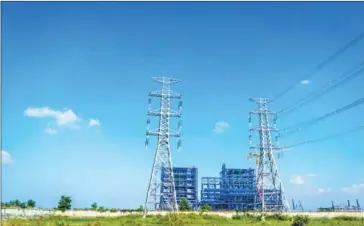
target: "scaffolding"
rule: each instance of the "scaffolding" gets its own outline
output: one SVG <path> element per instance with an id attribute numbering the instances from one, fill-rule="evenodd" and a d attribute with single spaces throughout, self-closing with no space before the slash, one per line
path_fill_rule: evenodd
<path id="1" fill-rule="evenodd" d="M 222 169 L 220 173 L 220 177 L 206 177 L 202 178 L 201 189 L 201 205 L 206 204 L 210 206 L 214 210 L 239 210 L 254 209 L 254 201 L 256 194 L 256 178 L 254 169 L 228 169 L 224 163 Z"/>
<path id="2" fill-rule="evenodd" d="M 182 197 L 183 197 L 187 198 L 193 209 L 196 209 L 198 205 L 198 169 L 195 167 L 190 168 L 186 167 L 173 167 L 174 182 L 175 186 L 177 200 L 178 206 Z M 162 172 L 162 181 L 167 180 L 168 180 L 168 175 L 163 172 L 163 169 Z"/>

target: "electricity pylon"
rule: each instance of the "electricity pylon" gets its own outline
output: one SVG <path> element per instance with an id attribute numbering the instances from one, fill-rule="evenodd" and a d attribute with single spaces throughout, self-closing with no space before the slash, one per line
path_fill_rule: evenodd
<path id="1" fill-rule="evenodd" d="M 147 149 L 149 142 L 149 136 L 158 136 L 157 145 L 146 197 L 144 209 L 144 216 L 146 216 L 147 212 L 151 210 L 162 210 L 174 212 L 178 210 L 172 163 L 171 157 L 170 142 L 170 137 L 181 137 L 180 128 L 181 130 L 182 99 L 182 95 L 172 92 L 170 88 L 172 84 L 179 82 L 181 80 L 163 77 L 152 78 L 154 80 L 162 85 L 162 90 L 149 93 L 148 108 L 148 116 L 159 116 L 159 126 L 157 130 L 149 130 L 150 124 L 150 118 L 147 119 L 147 125 L 146 140 L 145 144 Z M 180 119 L 178 125 L 178 131 L 174 132 L 170 127 L 170 117 L 177 117 Z M 151 97 L 160 98 L 160 109 L 156 110 L 151 110 Z M 179 99 L 179 112 L 174 112 L 171 108 L 171 99 Z M 178 148 L 182 147 L 180 138 L 177 144 Z"/>
<path id="2" fill-rule="evenodd" d="M 264 211 L 289 211 L 289 206 L 285 196 L 284 191 L 274 156 L 274 152 L 282 152 L 278 145 L 278 133 L 276 137 L 276 144 L 273 144 L 271 136 L 271 132 L 278 132 L 276 127 L 276 113 L 268 110 L 268 99 L 264 98 L 251 98 L 250 100 L 254 102 L 258 105 L 258 108 L 250 113 L 249 116 L 250 133 L 249 137 L 250 145 L 250 149 L 255 151 L 249 154 L 248 158 L 257 157 L 256 180 L 257 180 L 256 189 L 255 208 Z M 252 132 L 258 132 L 259 136 L 259 145 L 252 145 Z M 258 115 L 258 127 L 252 127 L 252 115 Z M 272 116 L 274 120 L 274 126 L 270 127 L 269 120 Z"/>

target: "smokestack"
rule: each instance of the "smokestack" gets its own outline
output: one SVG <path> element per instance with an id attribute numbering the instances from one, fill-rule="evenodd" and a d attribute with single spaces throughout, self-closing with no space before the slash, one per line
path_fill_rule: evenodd
<path id="1" fill-rule="evenodd" d="M 348 207 L 350 207 L 350 200 L 348 200 Z"/>
<path id="2" fill-rule="evenodd" d="M 356 199 L 358 209 L 359 208 L 360 209 L 359 201 L 360 200 Z"/>
<path id="3" fill-rule="evenodd" d="M 292 206 L 293 210 L 295 210 L 295 206 L 294 199 L 292 199 Z"/>
<path id="4" fill-rule="evenodd" d="M 335 210 L 334 202 L 332 200 L 332 209 Z"/>

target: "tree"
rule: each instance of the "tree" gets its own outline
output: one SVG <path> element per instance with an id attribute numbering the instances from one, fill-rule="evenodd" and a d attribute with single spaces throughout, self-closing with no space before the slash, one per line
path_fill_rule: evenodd
<path id="1" fill-rule="evenodd" d="M 186 199 L 188 198 L 182 197 L 180 201 L 179 208 L 180 211 L 188 211 L 192 210 L 192 208 L 188 200 Z"/>
<path id="2" fill-rule="evenodd" d="M 139 212 L 143 212 L 144 210 L 143 206 L 141 206 L 136 210 Z"/>
<path id="3" fill-rule="evenodd" d="M 62 211 L 63 212 L 67 211 L 65 210 L 69 210 L 71 209 L 71 205 L 72 201 L 71 197 L 65 196 L 61 196 L 61 198 L 58 204 L 58 209 Z"/>
<path id="4" fill-rule="evenodd" d="M 36 202 L 35 201 L 30 199 L 30 200 L 27 201 L 27 207 L 31 208 L 35 208 L 36 204 Z"/>
<path id="5" fill-rule="evenodd" d="M 13 202 L 14 206 L 19 207 L 20 207 L 21 203 L 18 199 L 14 201 Z"/>
<path id="6" fill-rule="evenodd" d="M 91 206 L 92 211 L 93 210 L 97 210 L 98 205 L 97 204 L 95 201 Z"/>
<path id="7" fill-rule="evenodd" d="M 27 208 L 27 203 L 23 202 L 21 202 L 19 206 L 19 207 L 23 209 Z"/>

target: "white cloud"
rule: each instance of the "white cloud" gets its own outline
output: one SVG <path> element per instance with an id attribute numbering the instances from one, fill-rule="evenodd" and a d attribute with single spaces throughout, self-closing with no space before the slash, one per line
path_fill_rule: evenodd
<path id="1" fill-rule="evenodd" d="M 215 125 L 214 132 L 219 134 L 224 132 L 229 128 L 229 124 L 227 122 L 223 121 L 218 121 Z"/>
<path id="2" fill-rule="evenodd" d="M 301 83 L 303 85 L 307 85 L 311 83 L 311 81 L 309 80 L 302 80 Z"/>
<path id="3" fill-rule="evenodd" d="M 299 185 L 304 184 L 309 180 L 309 177 L 316 177 L 316 174 L 310 173 L 311 174 L 299 175 L 291 176 L 290 181 L 291 183 Z"/>
<path id="4" fill-rule="evenodd" d="M 89 122 L 89 127 L 96 126 L 100 126 L 100 123 L 98 119 L 95 119 L 91 118 Z"/>
<path id="5" fill-rule="evenodd" d="M 2 156 L 2 164 L 11 164 L 13 162 L 12 159 L 11 155 L 6 151 L 2 150 L 1 152 Z"/>
<path id="6" fill-rule="evenodd" d="M 57 133 L 57 130 L 55 129 L 49 128 L 49 127 L 45 129 L 45 132 L 51 135 L 53 135 Z"/>
<path id="7" fill-rule="evenodd" d="M 323 189 L 325 188 L 321 188 L 317 189 L 317 192 L 320 193 L 327 193 L 332 191 L 332 189 L 331 188 Z"/>
<path id="8" fill-rule="evenodd" d="M 345 193 L 353 194 L 357 194 L 361 192 L 364 192 L 364 183 L 360 183 L 362 184 L 354 184 L 350 186 L 346 187 L 343 187 L 341 190 Z"/>
<path id="9" fill-rule="evenodd" d="M 305 183 L 305 180 L 303 176 L 299 176 L 299 175 L 297 176 L 292 176 L 290 180 L 291 183 L 300 185 Z"/>
<path id="10" fill-rule="evenodd" d="M 25 116 L 32 117 L 48 117 L 53 118 L 55 119 L 57 124 L 61 126 L 67 125 L 71 125 L 76 122 L 80 120 L 78 117 L 71 109 L 63 111 L 64 112 L 51 109 L 48 107 L 45 107 L 41 108 L 27 108 L 24 113 Z"/>
<path id="11" fill-rule="evenodd" d="M 62 126 L 67 126 L 73 129 L 77 129 L 80 127 L 74 124 L 79 121 L 80 121 L 79 117 L 70 109 L 63 111 L 54 110 L 48 107 L 36 108 L 29 107 L 24 111 L 24 115 L 29 117 L 33 117 L 42 118 L 46 117 L 55 119 L 57 125 Z M 53 130 L 51 133 L 53 132 L 54 135 L 54 131 Z"/>

